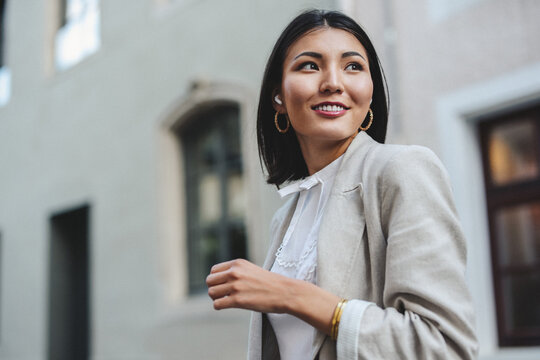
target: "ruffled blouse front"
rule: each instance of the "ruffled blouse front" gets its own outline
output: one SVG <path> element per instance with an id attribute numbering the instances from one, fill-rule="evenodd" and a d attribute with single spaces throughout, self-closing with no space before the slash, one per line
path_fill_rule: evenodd
<path id="1" fill-rule="evenodd" d="M 317 248 L 318 234 L 325 207 L 328 200 L 337 171 L 341 163 L 343 155 L 318 172 L 304 179 L 287 186 L 277 192 L 282 198 L 289 195 L 299 193 L 297 205 L 289 226 L 280 246 L 277 251 L 275 261 L 270 271 L 292 278 L 306 281 L 316 284 Z M 310 359 L 315 330 L 312 326 L 289 314 L 267 314 L 276 335 L 282 360 L 294 359 L 295 360 Z"/>

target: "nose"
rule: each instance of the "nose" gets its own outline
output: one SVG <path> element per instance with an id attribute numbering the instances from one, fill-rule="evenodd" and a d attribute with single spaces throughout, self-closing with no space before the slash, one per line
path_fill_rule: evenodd
<path id="1" fill-rule="evenodd" d="M 327 69 L 324 73 L 321 83 L 320 92 L 325 93 L 339 93 L 343 92 L 343 85 L 341 77 L 340 71 L 335 69 Z"/>

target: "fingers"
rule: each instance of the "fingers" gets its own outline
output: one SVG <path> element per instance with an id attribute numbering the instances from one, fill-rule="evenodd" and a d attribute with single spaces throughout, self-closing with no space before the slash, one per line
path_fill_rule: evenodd
<path id="1" fill-rule="evenodd" d="M 213 266 L 210 273 L 207 277 L 206 281 L 208 288 L 208 295 L 213 300 L 215 309 L 218 310 L 228 308 L 240 308 L 253 310 L 258 308 L 265 309 L 269 306 L 264 305 L 268 298 L 268 283 L 264 276 L 260 276 L 262 272 L 268 272 L 244 259 L 237 259 L 230 261 L 224 262 Z"/>
<path id="2" fill-rule="evenodd" d="M 208 291 L 208 295 L 214 300 L 221 298 L 225 296 L 229 296 L 232 292 L 232 288 L 231 284 L 226 283 L 224 284 L 217 285 L 215 286 L 209 287 Z"/>
<path id="3" fill-rule="evenodd" d="M 220 298 L 213 301 L 213 305 L 215 310 L 219 310 L 236 307 L 232 296 L 226 296 L 221 298 Z"/>
<path id="4" fill-rule="evenodd" d="M 221 272 L 212 274 L 212 273 L 207 276 L 206 281 L 207 286 L 210 287 L 218 285 L 227 282 L 229 278 L 228 274 L 225 270 Z"/>
<path id="5" fill-rule="evenodd" d="M 243 275 L 251 263 L 243 259 L 237 259 L 214 265 L 206 279 L 206 283 L 208 287 L 208 295 L 214 302 L 214 308 L 217 310 L 239 306 L 237 300 L 239 288 L 243 287 L 242 284 L 244 277 Z"/>
<path id="6" fill-rule="evenodd" d="M 206 279 L 206 283 L 208 287 L 217 285 L 228 281 L 236 278 L 236 271 L 244 262 L 247 263 L 247 261 L 242 259 L 233 260 L 217 264 L 212 267 L 210 273 Z M 234 272 L 230 271 L 234 269 Z"/>
<path id="7" fill-rule="evenodd" d="M 227 284 L 223 284 L 209 289 L 209 294 L 213 301 L 214 309 L 219 310 L 229 308 L 239 308 L 244 309 L 253 310 L 254 304 L 248 300 L 253 297 L 248 295 L 242 294 L 242 290 L 240 290 L 233 285 Z"/>
<path id="8" fill-rule="evenodd" d="M 224 271 L 228 269 L 233 265 L 236 260 L 232 260 L 228 261 L 216 264 L 211 268 L 210 274 L 216 273 Z"/>

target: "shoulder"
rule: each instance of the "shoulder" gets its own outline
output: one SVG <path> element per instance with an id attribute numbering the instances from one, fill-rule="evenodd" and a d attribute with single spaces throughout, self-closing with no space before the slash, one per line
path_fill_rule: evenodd
<path id="1" fill-rule="evenodd" d="M 434 175 L 438 178 L 446 180 L 447 176 L 443 165 L 433 151 L 426 147 L 417 145 L 382 144 L 375 141 L 368 136 L 360 133 L 347 151 L 336 178 L 335 188 L 343 190 L 351 188 L 359 182 L 363 183 L 363 186 L 375 190 L 381 190 L 382 183 L 392 183 L 396 184 L 405 179 L 412 179 L 425 176 L 430 177 Z M 379 189 L 373 189 L 374 185 Z"/>
<path id="2" fill-rule="evenodd" d="M 400 182 L 408 178 L 418 179 L 427 176 L 434 176 L 442 180 L 447 181 L 448 175 L 442 163 L 435 153 L 430 149 L 426 147 L 417 145 L 406 145 L 376 144 L 372 149 L 366 159 L 366 168 L 367 176 L 375 176 L 379 178 L 378 180 L 386 182 L 394 180 Z"/>

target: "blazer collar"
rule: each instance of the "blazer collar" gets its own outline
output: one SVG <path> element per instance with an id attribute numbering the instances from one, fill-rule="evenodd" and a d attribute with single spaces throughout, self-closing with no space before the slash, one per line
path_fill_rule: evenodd
<path id="1" fill-rule="evenodd" d="M 366 133 L 362 131 L 354 138 L 346 151 L 342 162 L 337 174 L 333 187 L 333 193 L 346 193 L 355 189 L 362 185 L 358 170 L 362 165 L 366 155 L 376 142 Z"/>

